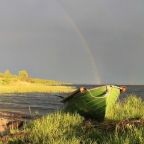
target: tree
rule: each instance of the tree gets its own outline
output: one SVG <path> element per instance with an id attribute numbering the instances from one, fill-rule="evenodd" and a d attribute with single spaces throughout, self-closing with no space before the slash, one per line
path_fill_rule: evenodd
<path id="1" fill-rule="evenodd" d="M 8 78 L 12 76 L 12 75 L 9 69 L 7 69 L 4 73 L 4 77 Z"/>
<path id="2" fill-rule="evenodd" d="M 19 78 L 22 80 L 28 80 L 29 76 L 28 72 L 25 70 L 20 70 L 19 73 Z"/>

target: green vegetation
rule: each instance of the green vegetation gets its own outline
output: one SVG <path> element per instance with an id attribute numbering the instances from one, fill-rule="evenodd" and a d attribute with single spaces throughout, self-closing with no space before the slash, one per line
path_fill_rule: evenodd
<path id="1" fill-rule="evenodd" d="M 7 70 L 3 73 L 0 73 L 0 93 L 16 93 L 33 92 L 47 92 L 51 93 L 54 92 L 58 93 L 65 92 L 70 92 L 74 90 L 74 88 L 69 86 L 63 86 L 67 84 L 62 82 L 51 80 L 47 80 L 35 78 L 30 77 L 27 71 L 26 70 L 22 70 L 18 72 L 18 75 L 14 75 L 9 71 L 11 70 Z"/>
<path id="2" fill-rule="evenodd" d="M 29 75 L 27 71 L 26 70 L 22 70 L 20 71 L 19 72 L 19 77 L 21 80 L 28 81 L 29 77 Z"/>
<path id="3" fill-rule="evenodd" d="M 106 118 L 104 122 L 100 123 L 90 120 L 84 120 L 84 118 L 77 114 L 70 114 L 68 113 L 58 112 L 45 116 L 38 120 L 36 120 L 32 122 L 27 126 L 26 131 L 30 133 L 29 134 L 23 138 L 19 139 L 12 140 L 14 144 L 19 144 L 17 143 L 24 144 L 28 143 L 33 144 L 144 144 L 144 101 L 141 99 L 135 96 L 130 96 L 121 102 L 117 102 L 113 108 L 106 114 Z M 131 120 L 137 120 L 137 123 L 132 123 Z"/>

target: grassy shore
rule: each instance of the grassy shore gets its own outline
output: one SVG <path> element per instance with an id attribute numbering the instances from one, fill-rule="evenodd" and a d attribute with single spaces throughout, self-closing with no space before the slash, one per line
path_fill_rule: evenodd
<path id="1" fill-rule="evenodd" d="M 29 134 L 23 138 L 14 140 L 15 139 L 12 140 L 14 144 L 27 144 L 25 143 L 34 144 L 144 144 L 144 101 L 141 99 L 135 96 L 130 96 L 125 99 L 125 100 L 121 102 L 117 102 L 113 108 L 106 115 L 105 121 L 101 123 L 97 123 L 96 121 L 88 120 L 87 121 L 82 117 L 78 114 L 72 114 L 60 112 L 57 112 L 44 117 L 38 120 L 33 121 L 28 127 L 24 130 L 30 133 Z M 132 123 L 131 120 L 138 122 L 136 123 Z"/>
<path id="2" fill-rule="evenodd" d="M 8 71 L 7 71 L 4 73 L 0 73 L 0 93 L 19 93 L 36 92 L 40 92 L 45 93 L 43 92 L 50 93 L 59 93 L 72 92 L 74 89 L 74 87 L 67 86 L 63 86 L 68 84 L 60 81 L 48 80 L 43 79 L 35 78 L 30 77 L 28 73 L 24 70 L 19 72 L 19 75 L 13 75 Z"/>
<path id="3" fill-rule="evenodd" d="M 19 81 L 12 84 L 2 85 L 0 85 L 0 93 L 29 93 L 31 92 L 35 93 L 33 92 L 48 93 L 66 93 L 71 92 L 75 90 L 75 88 L 70 86 L 57 86 L 59 85 L 55 86 L 51 85 L 39 84 L 27 82 Z"/>

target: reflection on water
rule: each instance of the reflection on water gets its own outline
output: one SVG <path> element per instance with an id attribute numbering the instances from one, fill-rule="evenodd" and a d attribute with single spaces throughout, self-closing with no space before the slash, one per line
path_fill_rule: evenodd
<path id="1" fill-rule="evenodd" d="M 55 111 L 61 109 L 61 107 L 64 105 L 60 102 L 61 100 L 62 99 L 58 97 L 54 94 L 44 93 L 24 93 L 20 94 L 11 94 L 7 95 L 1 94 L 0 97 L 0 111 L 6 111 L 19 112 L 30 113 L 30 111 L 33 113 L 44 114 Z M 131 94 L 135 94 L 143 98 L 144 98 L 144 86 L 127 86 L 128 90 L 127 89 L 127 93 L 123 94 L 120 98 L 126 97 L 127 95 Z M 97 86 L 91 85 L 92 86 L 86 85 L 84 86 L 88 88 L 92 87 L 96 87 Z M 80 85 L 75 86 L 78 87 L 80 87 Z M 65 96 L 67 95 L 65 94 L 64 94 Z M 63 95 L 62 93 L 61 95 Z"/>

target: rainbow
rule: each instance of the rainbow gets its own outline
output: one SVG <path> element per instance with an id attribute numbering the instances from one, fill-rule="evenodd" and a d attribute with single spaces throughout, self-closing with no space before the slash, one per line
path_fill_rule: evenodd
<path id="1" fill-rule="evenodd" d="M 78 26 L 75 22 L 71 17 L 67 11 L 65 9 L 59 2 L 60 1 L 57 1 L 63 10 L 65 11 L 66 15 L 65 17 L 67 21 L 71 24 L 72 27 L 79 37 L 83 46 L 85 49 L 87 53 L 88 57 L 90 60 L 93 72 L 93 75 L 96 82 L 96 84 L 101 84 L 101 78 L 99 74 L 98 69 L 97 70 L 95 59 L 89 44 L 87 40 L 86 39 Z"/>

